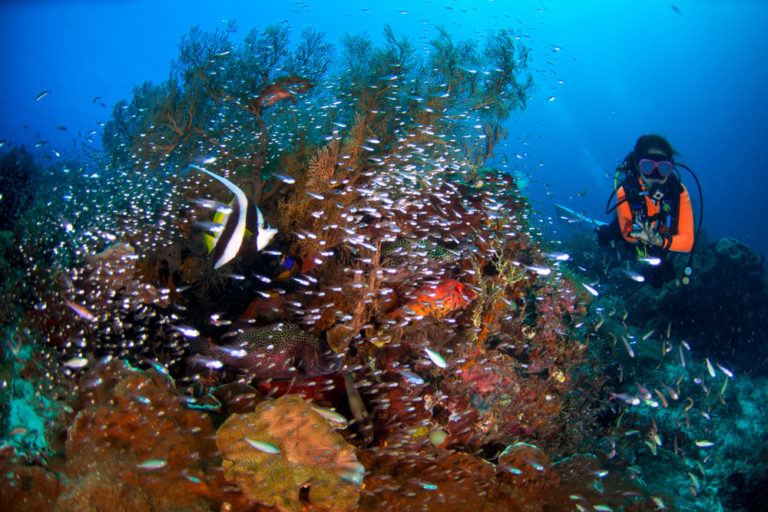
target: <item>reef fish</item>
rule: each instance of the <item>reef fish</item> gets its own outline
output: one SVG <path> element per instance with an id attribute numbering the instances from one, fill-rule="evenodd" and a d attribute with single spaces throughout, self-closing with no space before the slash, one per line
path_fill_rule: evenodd
<path id="1" fill-rule="evenodd" d="M 210 360 L 216 361 L 222 365 L 238 369 L 253 377 L 277 379 L 308 378 L 325 375 L 337 372 L 340 366 L 340 360 L 324 340 L 304 331 L 295 324 L 280 323 L 270 326 L 245 329 L 236 336 L 233 345 L 217 345 L 199 337 L 191 349 L 198 354 L 193 358 L 211 368 Z"/>
<path id="2" fill-rule="evenodd" d="M 296 94 L 307 91 L 314 86 L 308 79 L 296 76 L 286 76 L 279 78 L 273 83 L 267 85 L 262 88 L 255 103 L 262 108 L 269 108 L 279 101 L 287 99 L 296 105 Z"/>
<path id="3" fill-rule="evenodd" d="M 266 223 L 260 209 L 256 206 L 250 204 L 244 192 L 236 185 L 229 180 L 214 173 L 202 167 L 192 164 L 190 168 L 207 174 L 227 187 L 235 196 L 231 210 L 220 214 L 219 218 L 215 219 L 221 227 L 217 232 L 209 247 L 214 255 L 214 270 L 218 268 L 235 258 L 240 250 L 247 232 L 256 233 L 256 249 L 260 251 L 268 245 L 277 231 Z"/>
<path id="4" fill-rule="evenodd" d="M 82 318 L 90 322 L 94 322 L 97 320 L 94 314 L 89 310 L 85 307 L 65 299 L 64 304 Z"/>
<path id="5" fill-rule="evenodd" d="M 439 283 L 425 286 L 413 292 L 413 300 L 389 313 L 387 317 L 402 320 L 408 318 L 433 316 L 439 318 L 451 312 L 461 308 L 472 302 L 478 295 L 466 285 L 454 279 L 443 279 Z"/>

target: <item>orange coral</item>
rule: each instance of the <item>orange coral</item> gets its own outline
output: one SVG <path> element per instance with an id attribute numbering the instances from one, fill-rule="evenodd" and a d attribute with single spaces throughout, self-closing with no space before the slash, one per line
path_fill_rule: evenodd
<path id="1" fill-rule="evenodd" d="M 544 510 L 544 504 L 549 503 L 553 489 L 557 488 L 559 484 L 559 478 L 554 472 L 548 456 L 541 450 L 535 446 L 520 442 L 509 447 L 499 456 L 498 467 L 500 471 L 500 479 L 508 485 L 511 493 L 521 505 L 520 511 L 539 511 Z"/>
<path id="2" fill-rule="evenodd" d="M 81 386 L 91 389 L 80 397 L 84 408 L 78 412 L 67 436 L 66 447 L 66 476 L 70 479 L 57 503 L 57 510 L 131 510 L 174 511 L 182 509 L 190 511 L 210 509 L 211 477 L 206 471 L 207 466 L 213 464 L 216 450 L 212 440 L 214 432 L 210 419 L 201 413 L 184 408 L 168 377 L 154 370 L 143 372 L 132 370 L 124 362 L 114 361 L 106 365 L 101 365 L 85 376 Z"/>
<path id="3" fill-rule="evenodd" d="M 308 501 L 314 505 L 335 510 L 345 510 L 357 507 L 364 468 L 358 463 L 354 450 L 308 402 L 300 398 L 287 395 L 276 400 L 267 400 L 257 405 L 253 413 L 231 415 L 217 431 L 216 441 L 224 459 L 222 465 L 226 478 L 236 484 L 250 501 L 277 507 L 281 511 L 297 512 L 301 509 L 300 490 L 309 486 Z"/>
<path id="4" fill-rule="evenodd" d="M 315 193 L 322 192 L 328 185 L 328 181 L 333 177 L 339 158 L 339 143 L 338 139 L 333 139 L 330 143 L 317 151 L 310 161 L 308 171 L 307 189 Z"/>

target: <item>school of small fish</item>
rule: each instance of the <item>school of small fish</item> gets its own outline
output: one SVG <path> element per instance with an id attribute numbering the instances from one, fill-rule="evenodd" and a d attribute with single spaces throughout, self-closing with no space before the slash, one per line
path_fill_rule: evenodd
<path id="1" fill-rule="evenodd" d="M 461 371 L 465 361 L 427 334 L 412 344 L 412 359 L 367 372 L 379 382 L 356 381 L 341 354 L 311 328 L 326 322 L 372 342 L 378 349 L 388 344 L 386 336 L 373 335 L 383 325 L 401 329 L 434 322 L 450 325 L 485 298 L 479 289 L 480 270 L 456 264 L 481 251 L 492 252 L 509 240 L 528 235 L 528 214 L 506 215 L 506 183 L 474 181 L 478 191 L 469 201 L 464 190 L 444 177 L 454 173 L 469 183 L 475 170 L 461 148 L 484 145 L 484 113 L 466 107 L 447 83 L 438 84 L 429 94 L 415 94 L 416 79 L 389 72 L 372 85 L 393 116 L 391 132 L 366 134 L 355 155 L 340 153 L 332 166 L 342 178 L 329 178 L 325 188 L 307 188 L 301 203 L 310 209 L 317 229 L 288 233 L 268 224 L 285 212 L 254 203 L 253 191 L 240 184 L 222 156 L 199 156 L 176 168 L 173 179 L 164 174 L 61 169 L 63 180 L 50 195 L 56 218 L 49 221 L 65 241 L 55 243 L 56 251 L 84 264 L 57 272 L 62 292 L 53 302 L 41 299 L 34 308 L 42 314 L 52 310 L 67 321 L 64 334 L 46 334 L 63 355 L 59 370 L 67 379 L 94 366 L 96 351 L 150 361 L 159 367 L 200 367 L 203 373 L 233 371 L 254 379 L 295 381 L 344 373 L 349 413 L 315 405 L 311 408 L 339 430 L 372 421 L 368 407 L 378 387 L 392 384 L 383 378 L 395 374 L 403 388 L 419 391 L 436 385 L 445 375 Z M 572 326 L 578 336 L 604 344 L 614 361 L 620 386 L 606 393 L 605 403 L 616 415 L 604 460 L 614 460 L 622 450 L 658 458 L 661 450 L 693 468 L 687 492 L 695 496 L 706 487 L 708 463 L 721 442 L 707 435 L 706 423 L 716 421 L 718 404 L 726 404 L 726 384 L 737 376 L 727 367 L 693 351 L 690 344 L 654 329 L 644 332 L 627 324 L 627 316 L 603 308 L 611 299 L 600 283 L 575 280 L 594 317 Z M 277 148 L 289 148 L 294 128 L 285 112 L 304 116 L 307 125 L 329 127 L 321 142 L 337 149 L 351 133 L 355 120 L 345 118 L 339 84 L 321 83 L 315 100 L 304 99 L 305 90 L 272 84 L 257 101 L 264 117 L 272 116 L 271 143 Z M 290 317 L 295 323 L 244 320 L 228 313 L 229 304 L 218 304 L 201 317 L 178 299 L 197 292 L 196 286 L 179 286 L 180 275 L 195 274 L 170 241 L 186 236 L 202 238 L 203 230 L 211 233 L 206 279 L 223 290 L 253 286 L 252 300 L 263 299 L 268 315 Z M 520 279 L 559 285 L 572 254 L 559 251 L 539 251 L 533 258 L 510 261 Z M 336 246 L 308 252 L 299 266 L 285 250 L 285 238 L 293 236 L 310 246 L 318 239 Z M 163 254 L 157 265 L 166 281 L 151 286 L 139 277 L 150 254 Z M 449 396 L 430 389 L 430 395 L 413 400 L 413 407 L 429 411 L 447 407 Z M 197 154 L 216 155 L 218 147 L 243 143 L 235 125 Z M 450 111 L 451 123 L 408 123 L 407 105 L 416 105 L 422 119 L 438 118 L 438 106 Z M 250 257 L 259 263 L 279 259 L 293 263 L 272 274 L 246 268 Z M 272 187 L 296 187 L 303 182 L 281 168 L 271 174 Z M 640 381 L 652 365 L 676 371 L 677 379 Z M 609 512 L 615 508 L 573 495 L 575 509 Z M 338 269 L 338 283 L 319 283 L 312 271 L 332 265 Z M 255 450 L 279 457 L 280 447 L 246 437 L 242 441 Z M 163 366 L 148 355 L 158 332 L 166 342 Z M 141 472 L 162 472 L 169 461 L 150 458 L 135 465 Z M 341 311 L 329 296 L 360 297 L 351 311 Z M 127 146 L 120 148 L 137 168 L 148 168 L 148 162 Z M 462 70 L 469 76 L 492 76 L 500 70 L 478 66 Z M 471 224 L 478 212 L 492 212 L 493 227 Z M 582 222 L 599 223 L 561 206 L 558 214 Z M 108 248 L 128 240 L 137 250 L 107 254 Z M 410 482 L 426 491 L 451 492 L 425 480 Z M 621 273 L 639 285 L 646 281 L 642 273 L 626 268 Z M 594 470 L 595 490 L 611 475 L 607 469 Z M 359 322 L 363 312 L 379 308 L 376 322 Z M 518 315 L 518 305 L 501 299 L 506 316 Z M 545 367 L 550 376 L 563 383 L 565 372 Z M 346 176 L 343 168 L 353 168 L 355 158 L 366 163 Z M 217 201 L 223 191 L 235 199 L 228 205 Z M 34 98 L 38 103 L 53 93 L 46 88 Z M 533 460 L 526 463 L 538 473 L 547 469 Z M 667 508 L 661 497 L 652 497 L 658 511 Z M 142 113 L 125 107 L 127 117 L 138 119 Z M 659 266 L 659 258 L 643 258 L 644 265 Z M 389 408 L 388 398 L 375 403 L 381 411 Z M 269 162 L 274 165 L 281 157 L 278 149 Z M 536 333 L 523 330 L 522 337 L 533 339 Z M 643 469 L 632 467 L 640 481 Z M 20 436 L 27 432 L 18 428 L 11 435 Z"/>

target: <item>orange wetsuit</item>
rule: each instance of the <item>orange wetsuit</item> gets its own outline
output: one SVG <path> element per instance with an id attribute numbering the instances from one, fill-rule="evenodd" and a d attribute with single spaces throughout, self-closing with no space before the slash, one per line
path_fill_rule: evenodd
<path id="1" fill-rule="evenodd" d="M 660 225 L 657 219 L 655 227 L 665 240 L 663 248 L 677 252 L 690 252 L 694 242 L 693 214 L 689 195 L 685 187 L 681 184 L 682 191 L 679 196 L 679 211 L 676 229 L 674 225 L 669 228 L 665 225 Z M 617 193 L 617 214 L 622 236 L 628 242 L 637 244 L 638 240 L 630 235 L 633 230 L 634 218 L 623 187 L 620 187 Z M 659 205 L 647 195 L 644 195 L 648 218 L 655 216 L 659 211 Z M 641 190 L 647 190 L 640 181 Z"/>

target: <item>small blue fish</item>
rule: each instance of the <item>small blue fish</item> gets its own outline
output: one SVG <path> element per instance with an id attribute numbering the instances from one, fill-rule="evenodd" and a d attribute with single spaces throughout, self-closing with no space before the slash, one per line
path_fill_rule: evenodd
<path id="1" fill-rule="evenodd" d="M 276 173 L 273 176 L 283 182 L 289 185 L 295 184 L 296 180 L 293 177 Z"/>
<path id="2" fill-rule="evenodd" d="M 637 272 L 627 269 L 622 269 L 623 273 L 628 277 L 633 280 L 641 283 L 645 281 L 646 279 L 645 277 Z"/>
<path id="3" fill-rule="evenodd" d="M 563 261 L 567 261 L 570 259 L 570 255 L 566 253 L 562 252 L 556 252 L 552 251 L 554 252 L 548 252 L 544 253 L 544 256 L 549 259 L 562 262 Z"/>
<path id="4" fill-rule="evenodd" d="M 723 366 L 718 363 L 716 363 L 716 365 L 727 377 L 732 378 L 734 377 L 734 375 L 732 371 L 731 371 L 727 368 Z"/>
<path id="5" fill-rule="evenodd" d="M 265 453 L 272 454 L 280 454 L 280 449 L 271 444 L 251 439 L 249 437 L 245 437 L 245 441 L 252 447 L 256 449 Z"/>
<path id="6" fill-rule="evenodd" d="M 161 469 L 167 465 L 167 461 L 163 459 L 150 459 L 138 464 L 137 467 L 141 469 L 152 470 Z"/>
<path id="7" fill-rule="evenodd" d="M 443 369 L 447 367 L 447 364 L 443 358 L 436 352 L 428 348 L 424 348 L 425 352 L 431 361 L 437 366 Z"/>
<path id="8" fill-rule="evenodd" d="M 400 369 L 396 371 L 405 378 L 410 384 L 415 385 L 423 385 L 426 381 L 417 374 L 411 371 L 407 370 Z"/>
<path id="9" fill-rule="evenodd" d="M 312 410 L 321 416 L 325 419 L 333 423 L 337 423 L 345 425 L 347 424 L 347 419 L 342 415 L 335 411 L 318 406 L 314 404 L 311 407 Z"/>
<path id="10" fill-rule="evenodd" d="M 594 296 L 599 296 L 599 292 L 596 289 L 589 285 L 588 284 L 582 283 L 582 285 L 588 292 Z"/>
<path id="11" fill-rule="evenodd" d="M 552 273 L 552 269 L 547 267 L 530 265 L 526 265 L 525 267 L 526 269 L 535 273 L 542 276 L 546 276 Z"/>

